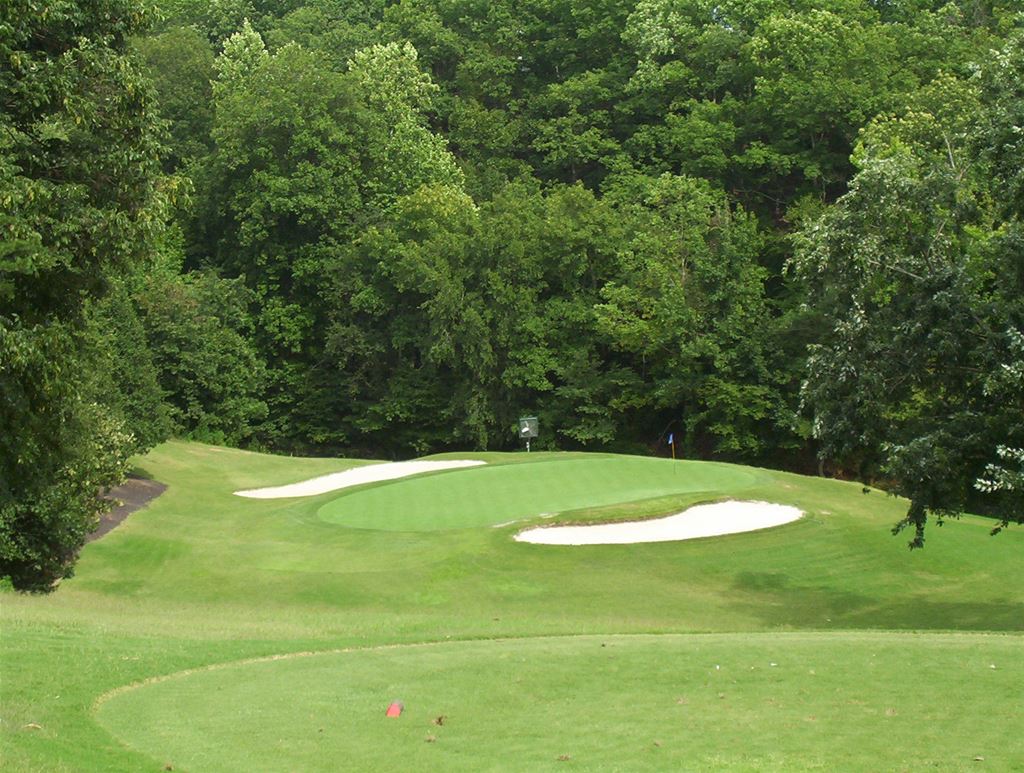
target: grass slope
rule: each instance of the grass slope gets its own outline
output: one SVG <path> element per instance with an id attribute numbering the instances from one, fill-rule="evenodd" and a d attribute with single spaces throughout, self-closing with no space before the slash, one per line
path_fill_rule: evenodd
<path id="1" fill-rule="evenodd" d="M 76 576 L 47 598 L 3 593 L 0 740 L 3 768 L 18 771 L 206 769 L 244 769 L 247 741 L 200 723 L 184 726 L 162 692 L 181 683 L 198 702 L 223 707 L 200 717 L 215 724 L 250 698 L 254 734 L 264 721 L 287 731 L 276 753 L 262 752 L 260 770 L 331 769 L 367 744 L 394 741 L 423 769 L 518 767 L 519 746 L 506 746 L 479 715 L 489 689 L 501 688 L 501 659 L 523 648 L 531 667 L 515 667 L 533 687 L 519 696 L 537 712 L 536 723 L 511 701 L 498 715 L 538 763 L 600 770 L 595 754 L 622 755 L 642 744 L 654 767 L 679 767 L 681 745 L 694 745 L 691 736 L 674 734 L 659 662 L 686 663 L 684 696 L 718 721 L 700 726 L 699 768 L 786 769 L 846 759 L 845 769 L 915 769 L 911 748 L 927 723 L 919 720 L 963 699 L 927 761 L 947 770 L 970 766 L 982 755 L 988 770 L 1024 768 L 1019 738 L 1021 675 L 1005 655 L 1024 644 L 1024 584 L 1019 571 L 1024 535 L 1016 530 L 990 539 L 988 522 L 971 516 L 931 531 L 927 550 L 911 553 L 888 529 L 903 511 L 903 502 L 852 485 L 761 470 L 744 472 L 741 497 L 797 505 L 808 517 L 779 529 L 683 543 L 573 548 L 513 543 L 517 526 L 410 531 L 344 528 L 317 515 L 338 493 L 297 500 L 244 500 L 231 491 L 287 483 L 347 468 L 360 462 L 285 458 L 177 442 L 160 447 L 140 462 L 145 471 L 171 486 L 161 498 L 84 551 Z M 578 498 L 567 503 L 586 507 L 558 519 L 600 520 L 665 514 L 710 497 L 703 483 L 697 490 L 654 491 L 640 502 L 615 506 Z M 781 647 L 792 649 L 785 684 L 738 678 L 741 669 L 762 669 Z M 522 455 L 468 455 L 525 470 L 586 460 L 586 454 L 527 459 Z M 702 692 L 710 647 L 735 681 L 722 698 Z M 591 641 L 564 636 L 615 637 L 622 681 L 615 685 Z M 215 669 L 207 667 L 287 653 L 333 651 L 341 647 L 362 651 Z M 392 672 L 373 666 L 375 647 L 441 641 L 434 666 L 430 647 L 391 651 Z M 396 697 L 409 703 L 408 724 L 383 724 L 381 703 Z M 97 700 L 119 687 L 197 669 L 197 673 Z M 891 734 L 869 767 L 861 735 Z M 469 470 L 428 476 L 412 486 L 454 484 Z M 893 630 L 1004 631 L 1006 636 L 898 633 Z M 435 710 L 452 717 L 452 725 L 424 730 L 424 717 Z M 219 759 L 192 758 L 219 732 Z M 294 688 L 284 700 L 277 668 L 293 668 Z M 411 480 L 357 490 L 342 499 L 415 483 Z M 777 715 L 767 699 L 782 696 L 793 715 Z M 642 717 L 614 709 L 628 699 L 645 708 Z M 321 739 L 303 735 L 322 718 L 329 723 Z M 829 680 L 811 680 L 796 665 L 826 672 Z M 224 700 L 206 679 L 224 679 Z M 565 687 L 546 692 L 539 686 L 551 678 Z M 451 493 L 452 501 L 469 503 L 478 495 Z M 352 684 L 344 699 L 332 688 Z M 330 677 L 310 666 L 327 662 Z M 636 634 L 674 634 L 650 640 Z"/>

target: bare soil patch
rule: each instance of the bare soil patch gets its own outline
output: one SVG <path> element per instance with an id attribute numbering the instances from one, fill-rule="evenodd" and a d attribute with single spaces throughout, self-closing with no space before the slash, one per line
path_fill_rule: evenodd
<path id="1" fill-rule="evenodd" d="M 115 507 L 107 513 L 103 515 L 97 528 L 87 537 L 86 541 L 91 542 L 104 536 L 126 519 L 132 513 L 143 508 L 167 489 L 166 485 L 153 480 L 133 476 L 129 476 L 125 483 L 111 489 L 106 493 L 105 498 L 115 503 Z"/>

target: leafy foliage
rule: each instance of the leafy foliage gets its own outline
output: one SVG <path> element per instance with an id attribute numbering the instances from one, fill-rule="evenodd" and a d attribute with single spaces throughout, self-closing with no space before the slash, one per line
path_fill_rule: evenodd
<path id="1" fill-rule="evenodd" d="M 172 434 L 173 426 L 166 390 L 160 386 L 160 375 L 134 298 L 131 293 L 129 281 L 117 281 L 109 294 L 91 305 L 87 317 L 86 339 L 94 368 L 96 398 L 122 423 L 133 439 L 131 451 L 141 453 L 167 439 Z"/>
<path id="2" fill-rule="evenodd" d="M 0 318 L 0 493 L 0 571 L 18 590 L 47 591 L 59 580 L 70 575 L 79 550 L 108 504 L 100 495 L 103 489 L 120 482 L 127 470 L 126 457 L 134 445 L 132 436 L 90 393 L 92 363 L 83 357 L 73 328 L 61 323 L 28 326 Z"/>
<path id="3" fill-rule="evenodd" d="M 262 398 L 265 389 L 266 369 L 250 341 L 252 326 L 248 311 L 251 295 L 238 280 L 223 280 L 207 271 L 182 276 L 156 276 L 149 279 L 135 294 L 141 326 L 144 331 L 147 351 L 151 352 L 156 379 L 167 398 L 170 417 L 177 433 L 209 442 L 236 445 L 250 439 L 256 426 L 267 416 L 267 407 Z"/>
<path id="4" fill-rule="evenodd" d="M 11 1 L 0 31 L 0 320 L 7 344 L 0 373 L 12 396 L 5 419 L 12 449 L 30 448 L 48 420 L 94 430 L 94 446 L 56 431 L 50 480 L 91 459 L 97 471 L 67 501 L 79 527 L 97 507 L 84 491 L 104 484 L 129 451 L 144 449 L 173 431 L 222 442 L 399 456 L 456 447 L 511 448 L 516 416 L 536 413 L 547 429 L 540 446 L 650 450 L 669 426 L 689 453 L 805 468 L 817 450 L 823 466 L 882 482 L 913 500 L 906 521 L 921 545 L 927 518 L 979 506 L 1010 522 L 1019 514 L 1014 450 L 1024 445 L 1014 332 L 1024 327 L 1022 22 L 1014 3 L 763 0 L 495 0 L 361 0 L 161 0 L 159 27 L 145 36 L 146 12 L 132 0 Z M 73 552 L 77 525 L 55 541 L 51 578 Z M 164 231 L 172 209 L 183 239 Z"/>
<path id="5" fill-rule="evenodd" d="M 71 573 L 77 552 L 105 506 L 100 492 L 124 475 L 127 456 L 161 435 L 125 418 L 129 394 L 142 395 L 130 384 L 114 399 L 102 392 L 109 383 L 105 358 L 88 332 L 87 313 L 91 300 L 102 297 L 115 277 L 150 259 L 174 190 L 160 178 L 157 131 L 149 87 L 126 51 L 126 40 L 146 22 L 142 7 L 128 0 L 101 0 L 89 3 L 7 3 L 0 29 L 0 93 L 4 102 L 0 117 L 0 229 L 0 394 L 0 572 L 21 590 L 44 590 Z M 126 330 L 118 342 L 132 346 Z M 136 438 L 128 430 L 132 424 L 142 432 Z"/>
<path id="6" fill-rule="evenodd" d="M 1002 499 L 1000 512 L 1002 516 L 1002 526 L 1008 525 L 1011 521 L 1024 522 L 1024 449 L 998 445 L 995 450 L 998 461 L 986 464 L 983 476 L 974 481 L 974 486 L 983 493 L 1001 495 Z M 1001 364 L 986 386 L 988 393 L 1006 404 L 1020 408 L 1024 391 L 1024 335 L 1020 330 L 1011 328 L 1007 333 L 1015 360 Z M 1018 409 L 1017 418 L 1022 413 Z"/>
<path id="7" fill-rule="evenodd" d="M 160 116 L 168 122 L 167 146 L 162 155 L 165 169 L 172 171 L 187 166 L 208 152 L 213 115 L 211 82 L 214 74 L 214 56 L 204 35 L 194 27 L 176 27 L 157 35 L 140 38 L 135 44 L 152 84 Z"/>
<path id="8" fill-rule="evenodd" d="M 880 117 L 868 129 L 855 157 L 860 169 L 847 195 L 804 231 L 795 267 L 811 288 L 811 298 L 831 327 L 828 336 L 812 350 L 805 398 L 815 413 L 815 431 L 825 455 L 856 466 L 861 476 L 889 478 L 893 490 L 912 499 L 906 519 L 896 528 L 913 527 L 912 547 L 922 545 L 927 514 L 956 515 L 969 504 L 973 484 L 997 447 L 1016 446 L 1022 435 L 1020 394 L 1000 389 L 992 375 L 1008 361 L 1006 327 L 1020 325 L 1022 306 L 1013 268 L 1020 256 L 1007 252 L 1020 213 L 997 204 L 997 193 L 1004 183 L 998 168 L 984 164 L 985 152 L 978 153 L 978 127 L 993 108 L 989 95 L 951 78 L 942 78 L 923 90 L 901 115 Z"/>
<path id="9" fill-rule="evenodd" d="M 630 357 L 636 376 L 635 392 L 627 398 L 632 410 L 656 409 L 676 412 L 686 429 L 686 440 L 693 450 L 710 448 L 728 457 L 755 458 L 762 450 L 773 411 L 778 409 L 762 333 L 768 330 L 769 316 L 764 297 L 765 272 L 756 262 L 762 241 L 755 221 L 745 211 L 733 211 L 724 196 L 702 181 L 665 175 L 658 178 L 629 180 L 609 196 L 622 201 L 619 211 L 629 219 L 617 276 L 600 290 L 604 303 L 597 305 L 599 327 L 617 349 Z"/>

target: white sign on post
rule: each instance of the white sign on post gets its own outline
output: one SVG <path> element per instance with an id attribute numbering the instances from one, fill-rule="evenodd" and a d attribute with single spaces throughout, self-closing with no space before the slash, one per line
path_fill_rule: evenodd
<path id="1" fill-rule="evenodd" d="M 526 440 L 526 451 L 530 452 L 530 439 L 538 436 L 539 432 L 539 423 L 537 417 L 521 417 L 519 420 L 519 436 Z"/>

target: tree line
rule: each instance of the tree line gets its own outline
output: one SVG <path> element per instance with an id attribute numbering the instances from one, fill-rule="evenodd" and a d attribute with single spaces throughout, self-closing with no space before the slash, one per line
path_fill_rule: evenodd
<path id="1" fill-rule="evenodd" d="M 1012 0 L 761 0 L 525 0 L 213 0 L 163 0 L 154 12 L 133 0 L 11 1 L 0 26 L 0 562 L 16 588 L 43 588 L 66 573 L 102 503 L 98 493 L 125 473 L 128 458 L 173 434 L 254 448 L 397 458 L 450 449 L 512 449 L 518 415 L 539 416 L 543 446 L 651 453 L 670 429 L 684 454 L 855 476 L 909 497 L 912 544 L 922 545 L 926 519 L 974 508 L 1019 520 L 1024 457 L 1024 20 Z"/>

